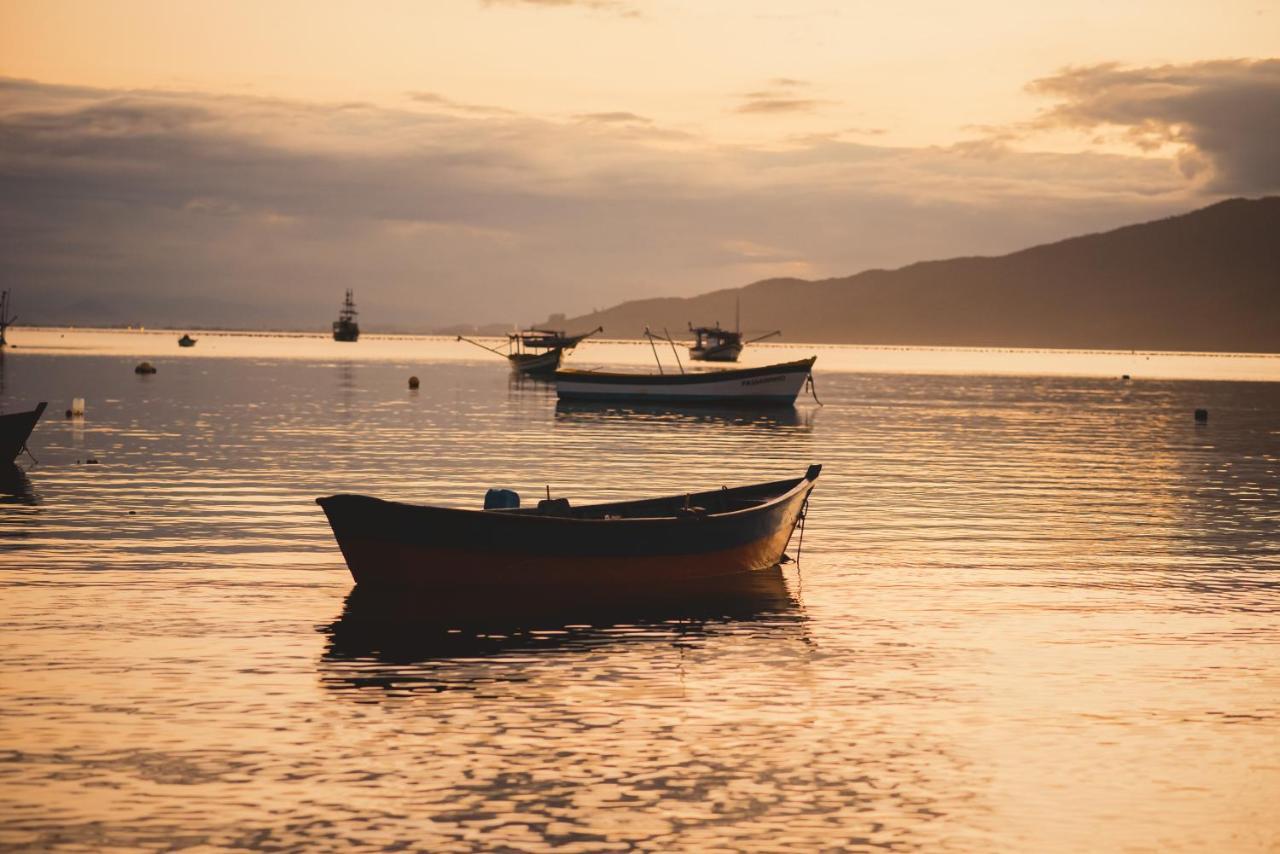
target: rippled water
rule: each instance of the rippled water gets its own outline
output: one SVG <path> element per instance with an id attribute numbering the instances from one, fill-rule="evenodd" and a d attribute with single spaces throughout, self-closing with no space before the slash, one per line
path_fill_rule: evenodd
<path id="1" fill-rule="evenodd" d="M 560 408 L 546 386 L 510 381 L 503 363 L 412 338 L 343 345 L 311 339 L 207 339 L 187 354 L 136 338 L 72 334 L 13 350 L 0 364 L 2 408 L 52 401 L 19 474 L 8 476 L 0 519 L 0 845 L 46 849 L 222 847 L 264 849 L 584 850 L 1275 850 L 1280 831 L 1280 383 L 1144 378 L 1141 354 L 1080 356 L 1056 377 L 1039 356 L 1007 352 L 980 356 L 1010 376 L 953 373 L 968 356 L 939 351 L 867 356 L 932 373 L 858 373 L 859 352 L 819 349 L 818 388 L 825 405 L 768 413 Z M 489 621 L 454 632 L 418 618 L 416 603 L 356 595 L 314 497 L 339 491 L 474 507 L 490 485 L 514 487 L 530 498 L 546 486 L 578 503 L 796 476 L 811 462 L 823 462 L 799 562 L 723 598 Z M 1214 375 L 1226 362 L 1156 356 L 1194 376 Z M 88 399 L 83 421 L 60 417 L 73 395 Z M 139 353 L 161 368 L 153 377 L 132 374 Z M 626 362 L 615 346 L 574 356 Z M 1133 363 L 1131 383 L 1113 375 Z"/>

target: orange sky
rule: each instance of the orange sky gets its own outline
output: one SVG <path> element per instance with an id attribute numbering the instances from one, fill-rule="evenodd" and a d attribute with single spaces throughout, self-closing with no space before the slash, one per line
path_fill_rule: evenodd
<path id="1" fill-rule="evenodd" d="M 1044 103 L 1023 90 L 1024 83 L 1066 67 L 1114 61 L 1146 65 L 1272 55 L 1280 44 L 1280 6 L 1271 0 L 1161 0 L 1157 2 L 901 2 L 708 0 L 692 3 L 615 0 L 549 2 L 461 0 L 391 0 L 381 3 L 231 0 L 225 2 L 5 0 L 0 29 L 0 73 L 43 81 L 113 87 L 164 87 L 328 100 L 359 99 L 394 105 L 409 91 L 429 90 L 460 102 L 498 106 L 542 117 L 562 118 L 584 113 L 630 112 L 719 141 L 775 141 L 808 132 L 853 132 L 893 145 L 948 144 L 974 135 L 972 127 L 1023 120 Z M 778 110 L 739 112 L 751 93 L 775 93 Z M 1084 144 L 1075 136 L 1053 147 Z"/>
<path id="2" fill-rule="evenodd" d="M 1280 43 L 1280 6 L 1261 0 L 1036 3 L 602 0 L 448 0 L 367 2 L 0 1 L 0 221 L 10 238 L 0 285 L 39 287 L 36 315 L 76 323 L 100 316 L 103 304 L 150 306 L 138 319 L 179 322 L 191 314 L 235 319 L 251 309 L 267 323 L 322 322 L 343 287 L 359 286 L 364 304 L 418 328 L 462 321 L 534 322 L 555 311 L 574 315 L 636 296 L 694 294 L 778 275 L 818 278 L 954 255 L 990 254 L 1193 209 L 1228 196 L 1280 192 L 1280 60 L 1267 61 Z"/>

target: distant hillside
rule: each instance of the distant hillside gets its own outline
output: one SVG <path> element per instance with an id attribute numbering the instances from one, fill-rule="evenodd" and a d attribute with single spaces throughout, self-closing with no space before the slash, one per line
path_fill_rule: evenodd
<path id="1" fill-rule="evenodd" d="M 684 331 L 688 323 L 733 325 L 735 300 L 741 299 L 742 323 L 746 329 L 783 329 L 783 340 L 839 343 L 1280 352 L 1280 196 L 1253 200 L 1233 199 L 1184 215 L 1038 246 L 1000 257 L 971 257 L 919 263 L 895 270 L 870 270 L 848 277 L 823 280 L 774 279 L 694 297 L 639 300 L 566 321 L 564 327 L 575 330 L 603 326 L 610 337 L 638 337 L 646 326 Z"/>

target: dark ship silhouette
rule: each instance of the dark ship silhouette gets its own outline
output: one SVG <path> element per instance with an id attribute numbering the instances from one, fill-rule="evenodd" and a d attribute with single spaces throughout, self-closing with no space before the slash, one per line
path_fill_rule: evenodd
<path id="1" fill-rule="evenodd" d="M 345 299 L 338 319 L 333 324 L 333 336 L 335 341 L 356 342 L 359 336 L 359 326 L 355 319 L 357 314 L 353 300 L 353 293 L 352 289 L 347 289 Z"/>

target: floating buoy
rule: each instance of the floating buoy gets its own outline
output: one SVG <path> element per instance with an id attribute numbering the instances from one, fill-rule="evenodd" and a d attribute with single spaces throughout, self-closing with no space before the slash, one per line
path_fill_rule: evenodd
<path id="1" fill-rule="evenodd" d="M 1200 408 L 1195 410 L 1194 416 L 1196 423 L 1207 423 L 1208 419 L 1208 410 L 1206 409 Z"/>
<path id="2" fill-rule="evenodd" d="M 69 412 L 72 417 L 83 417 L 85 414 L 85 402 L 84 398 L 77 397 L 73 398 Z"/>
<path id="3" fill-rule="evenodd" d="M 415 390 L 419 388 L 419 378 L 416 376 L 411 376 L 408 381 L 408 386 L 410 390 Z"/>
<path id="4" fill-rule="evenodd" d="M 1122 380 L 1129 381 L 1131 378 L 1129 374 L 1123 374 L 1121 378 Z"/>
<path id="5" fill-rule="evenodd" d="M 155 374 L 158 370 L 149 362 L 144 361 L 138 364 L 134 369 L 136 374 Z"/>

